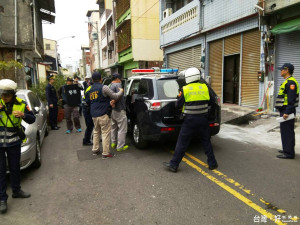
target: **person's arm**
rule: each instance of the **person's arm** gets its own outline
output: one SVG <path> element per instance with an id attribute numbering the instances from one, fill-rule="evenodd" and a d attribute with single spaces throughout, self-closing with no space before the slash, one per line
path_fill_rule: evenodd
<path id="1" fill-rule="evenodd" d="M 290 81 L 285 85 L 285 89 L 287 93 L 288 100 L 288 104 L 285 109 L 284 114 L 286 114 L 282 117 L 287 118 L 289 114 L 293 113 L 295 109 L 295 105 L 297 96 L 297 86 L 295 82 L 294 81 Z"/>
<path id="2" fill-rule="evenodd" d="M 120 90 L 118 93 L 114 93 L 108 86 L 104 85 L 102 89 L 102 93 L 106 98 L 107 96 L 110 97 L 112 99 L 117 100 L 122 96 L 124 91 L 123 90 L 121 87 Z"/>
<path id="3" fill-rule="evenodd" d="M 177 100 L 176 104 L 175 102 L 175 106 L 178 110 L 179 109 L 183 108 L 185 101 L 184 95 L 182 90 L 181 92 L 180 90 Z"/>
<path id="4" fill-rule="evenodd" d="M 50 86 L 46 86 L 46 98 L 49 105 L 53 104 L 53 101 L 52 101 L 50 93 L 51 93 L 51 89 L 50 91 L 51 87 Z"/>
<path id="5" fill-rule="evenodd" d="M 31 124 L 35 122 L 36 118 L 33 113 L 30 109 L 28 105 L 24 102 L 26 104 L 24 112 L 18 111 L 14 111 L 12 112 L 14 116 L 18 118 L 22 118 L 26 123 Z"/>

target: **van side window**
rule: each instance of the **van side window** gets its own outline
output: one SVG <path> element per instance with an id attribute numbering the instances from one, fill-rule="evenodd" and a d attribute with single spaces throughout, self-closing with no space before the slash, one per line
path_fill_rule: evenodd
<path id="1" fill-rule="evenodd" d="M 153 98 L 154 95 L 153 90 L 152 80 L 148 79 L 142 79 L 139 85 L 138 91 L 138 95 L 144 97 Z"/>

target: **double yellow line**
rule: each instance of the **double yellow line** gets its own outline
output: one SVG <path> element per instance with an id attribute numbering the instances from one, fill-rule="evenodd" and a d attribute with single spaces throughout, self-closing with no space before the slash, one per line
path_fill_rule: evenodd
<path id="1" fill-rule="evenodd" d="M 216 184 L 247 205 L 252 208 L 256 211 L 265 216 L 277 224 L 282 225 L 287 224 L 277 220 L 274 214 L 271 213 L 261 207 L 252 201 L 248 198 L 238 192 L 223 182 L 206 172 L 194 163 L 186 158 L 185 156 L 182 160 L 183 161 L 191 167 Z M 232 179 L 227 177 L 226 175 L 221 172 L 217 170 L 213 170 L 212 172 L 223 178 L 227 181 L 240 189 L 249 195 L 256 196 L 248 189 L 247 189 L 242 185 Z M 202 161 L 188 153 L 184 154 L 199 164 L 207 168 L 208 168 L 208 165 Z M 282 213 L 286 213 L 286 211 L 281 209 L 276 209 L 277 212 Z M 261 198 L 260 201 L 266 205 L 270 204 Z M 296 220 L 300 218 L 293 218 L 292 220 Z"/>

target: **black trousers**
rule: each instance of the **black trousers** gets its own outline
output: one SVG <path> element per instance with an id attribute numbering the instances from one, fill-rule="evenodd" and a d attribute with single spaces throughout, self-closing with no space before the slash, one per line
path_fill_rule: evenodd
<path id="1" fill-rule="evenodd" d="M 94 126 L 94 125 L 90 112 L 83 107 L 83 113 L 85 120 L 86 128 L 84 137 L 83 141 L 83 145 L 84 144 L 91 142 L 91 137 Z"/>
<path id="2" fill-rule="evenodd" d="M 6 193 L 7 186 L 6 181 L 6 168 L 7 170 L 6 160 L 6 158 L 8 162 L 8 166 L 10 173 L 11 187 L 13 191 L 13 192 L 17 192 L 21 189 L 20 182 L 20 164 L 21 150 L 21 146 L 20 144 L 12 147 L 0 147 L 0 200 L 5 200 L 5 202 L 8 198 L 8 196 Z M 7 154 L 7 158 L 5 154 L 5 152 Z"/>
<path id="3" fill-rule="evenodd" d="M 58 111 L 58 107 L 57 105 L 53 105 L 53 109 L 52 107 L 51 109 L 49 105 L 49 120 L 51 128 L 57 127 L 57 121 Z"/>
<path id="4" fill-rule="evenodd" d="M 173 157 L 170 163 L 173 166 L 178 167 L 189 145 L 191 140 L 194 136 L 196 134 L 200 134 L 203 147 L 208 158 L 207 161 L 210 166 L 214 166 L 217 162 L 214 155 L 212 146 L 210 140 L 210 130 L 207 117 L 206 116 L 192 115 L 186 115 L 184 119 L 178 139 Z"/>
<path id="5" fill-rule="evenodd" d="M 294 130 L 295 126 L 295 119 L 291 119 L 293 120 L 290 120 L 280 123 L 280 128 L 282 144 L 282 147 L 285 155 L 289 157 L 295 157 L 295 134 Z M 283 116 L 284 112 L 280 112 L 280 116 Z"/>

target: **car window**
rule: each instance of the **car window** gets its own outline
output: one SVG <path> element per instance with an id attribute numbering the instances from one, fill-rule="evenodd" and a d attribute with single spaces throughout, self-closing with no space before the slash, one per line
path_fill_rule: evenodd
<path id="1" fill-rule="evenodd" d="M 153 90 L 153 85 L 152 80 L 148 79 L 142 79 L 140 82 L 138 89 L 138 95 L 144 97 L 153 98 L 154 95 Z"/>
<path id="2" fill-rule="evenodd" d="M 176 79 L 173 79 L 169 80 L 158 80 L 157 83 L 158 95 L 159 99 L 172 99 L 176 98 L 179 93 L 179 88 L 181 88 L 177 80 Z"/>
<path id="3" fill-rule="evenodd" d="M 138 93 L 138 91 L 140 80 L 134 80 L 132 83 L 131 88 L 129 94 L 130 95 L 134 94 L 133 93 L 133 92 Z"/>
<path id="4" fill-rule="evenodd" d="M 41 103 L 40 101 L 34 93 L 30 92 L 28 95 L 28 97 L 32 107 L 34 108 L 35 107 L 40 107 Z"/>

